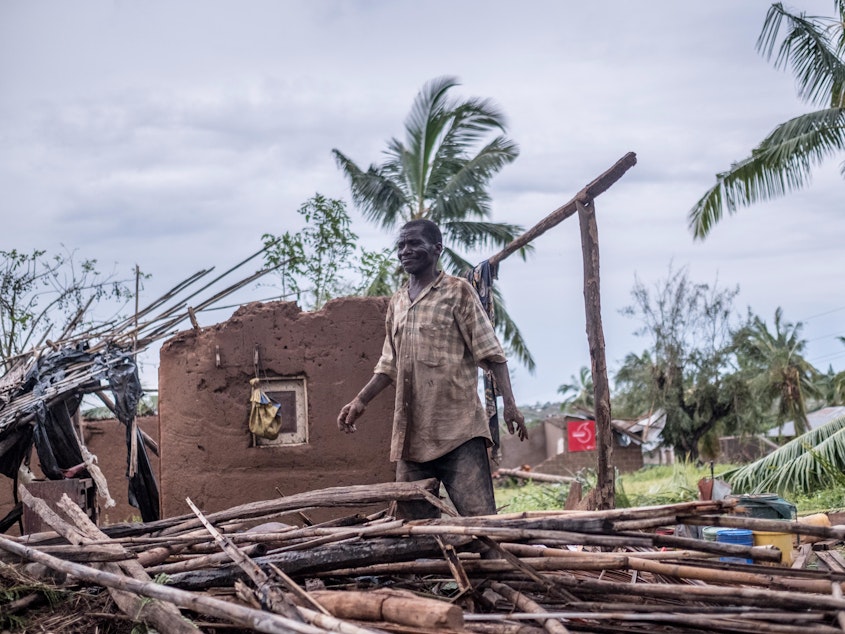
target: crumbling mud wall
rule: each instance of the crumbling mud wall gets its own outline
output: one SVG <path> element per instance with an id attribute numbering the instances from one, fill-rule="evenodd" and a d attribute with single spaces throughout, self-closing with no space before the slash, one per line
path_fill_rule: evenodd
<path id="1" fill-rule="evenodd" d="M 190 512 L 184 501 L 189 496 L 201 509 L 211 512 L 241 504 L 325 487 L 393 481 L 395 468 L 388 462 L 394 392 L 390 387 L 369 405 L 354 434 L 346 435 L 337 430 L 336 417 L 342 406 L 353 398 L 371 377 L 383 343 L 387 298 L 346 298 L 331 301 L 317 313 L 302 312 L 294 302 L 253 303 L 240 308 L 228 321 L 208 328 L 182 332 L 165 343 L 160 351 L 159 392 L 162 515 L 166 517 Z M 250 380 L 257 375 L 263 380 L 283 379 L 299 384 L 301 391 L 290 399 L 307 405 L 307 421 L 297 421 L 294 409 L 283 409 L 283 431 L 298 428 L 307 441 L 288 432 L 289 445 L 258 445 L 248 428 Z"/>

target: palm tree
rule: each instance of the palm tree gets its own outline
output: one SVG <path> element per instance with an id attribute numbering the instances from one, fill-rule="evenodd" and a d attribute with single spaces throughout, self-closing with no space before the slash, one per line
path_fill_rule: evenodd
<path id="1" fill-rule="evenodd" d="M 790 66 L 796 77 L 800 98 L 822 109 L 796 117 L 778 126 L 752 150 L 749 157 L 733 164 L 727 171 L 717 174 L 717 182 L 689 211 L 689 224 L 696 238 L 703 239 L 726 212 L 733 214 L 740 207 L 775 198 L 804 187 L 810 181 L 812 169 L 828 157 L 845 150 L 845 0 L 834 0 L 838 18 L 826 18 L 789 13 L 780 2 L 770 6 L 756 48 L 768 60 L 772 59 L 776 44 L 781 39 L 773 65 L 780 69 Z M 845 177 L 845 162 L 840 169 Z M 782 27 L 787 33 L 780 39 Z"/>
<path id="2" fill-rule="evenodd" d="M 561 405 L 561 410 L 576 409 L 588 414 L 593 415 L 595 411 L 594 385 L 590 368 L 582 366 L 579 371 L 579 376 L 571 375 L 571 383 L 562 384 L 557 391 L 565 397 Z"/>
<path id="3" fill-rule="evenodd" d="M 736 334 L 735 343 L 737 358 L 742 373 L 749 377 L 751 392 L 757 394 L 762 404 L 773 409 L 778 427 L 789 420 L 794 421 L 795 433 L 799 435 L 808 431 L 806 411 L 806 397 L 816 394 L 817 371 L 802 355 L 807 341 L 800 338 L 802 323 L 782 322 L 782 310 L 779 306 L 775 312 L 774 332 L 770 331 L 766 323 L 756 315 Z"/>
<path id="4" fill-rule="evenodd" d="M 517 225 L 488 221 L 491 213 L 488 183 L 492 177 L 518 156 L 518 146 L 504 135 L 506 128 L 504 115 L 488 99 L 451 99 L 448 92 L 459 83 L 456 78 L 445 76 L 428 81 L 418 94 L 405 121 L 405 140 L 393 138 L 388 142 L 385 161 L 381 165 L 372 164 L 366 171 L 337 149 L 332 151 L 338 166 L 349 180 L 353 202 L 367 218 L 388 230 L 413 219 L 426 218 L 438 223 L 449 245 L 470 250 L 491 246 L 503 247 L 523 230 Z M 497 304 L 497 328 L 515 355 L 530 369 L 534 369 L 534 361 L 519 331 L 504 309 L 499 295 L 494 288 Z M 451 248 L 444 247 L 443 263 L 450 272 L 460 275 L 474 266 Z"/>
<path id="5" fill-rule="evenodd" d="M 840 406 L 845 405 L 845 371 L 835 372 L 832 366 L 829 366 L 827 372 L 819 375 L 817 382 L 818 395 L 816 401 L 816 405 L 820 407 L 831 406 Z"/>

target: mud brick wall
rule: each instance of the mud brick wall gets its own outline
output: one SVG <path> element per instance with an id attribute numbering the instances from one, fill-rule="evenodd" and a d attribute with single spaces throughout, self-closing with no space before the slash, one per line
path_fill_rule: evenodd
<path id="1" fill-rule="evenodd" d="M 162 513 L 164 517 L 190 512 L 183 499 L 190 497 L 201 509 L 211 512 L 250 502 L 328 487 L 394 481 L 394 466 L 388 461 L 394 393 L 390 387 L 370 403 L 354 434 L 345 435 L 336 428 L 337 413 L 369 381 L 382 348 L 387 298 L 347 298 L 330 301 L 320 312 L 304 312 L 291 302 L 255 303 L 240 308 L 228 321 L 206 328 L 179 333 L 163 345 L 160 353 L 159 396 Z M 259 377 L 304 377 L 307 394 L 307 443 L 278 446 L 255 446 L 248 428 L 250 381 L 255 375 L 254 359 L 257 349 Z M 351 513 L 348 509 L 334 515 Z"/>
<path id="2" fill-rule="evenodd" d="M 597 463 L 597 451 L 571 452 L 565 451 L 535 466 L 535 470 L 539 472 L 557 475 L 571 476 L 575 474 L 581 469 L 587 468 L 595 470 Z M 638 445 L 632 444 L 626 447 L 621 447 L 615 444 L 612 453 L 612 463 L 620 472 L 627 473 L 639 470 L 643 465 L 642 448 Z"/>
<path id="3" fill-rule="evenodd" d="M 500 438 L 502 457 L 498 467 L 505 468 L 519 468 L 526 464 L 532 466 L 544 461 L 547 456 L 546 441 L 542 426 L 538 425 L 530 427 L 528 440 L 520 441 L 516 434 L 511 435 L 504 429 L 500 429 Z"/>

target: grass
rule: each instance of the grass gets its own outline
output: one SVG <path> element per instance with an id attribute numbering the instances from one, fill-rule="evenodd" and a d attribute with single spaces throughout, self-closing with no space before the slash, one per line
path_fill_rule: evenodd
<path id="1" fill-rule="evenodd" d="M 633 473 L 620 475 L 616 482 L 617 507 L 660 505 L 696 500 L 699 496 L 697 483 L 701 479 L 710 477 L 710 466 L 698 467 L 693 464 L 678 463 L 674 465 L 650 466 Z M 506 481 L 495 488 L 497 506 L 501 513 L 562 509 L 568 493 L 568 485 L 520 481 L 510 484 Z M 845 486 L 837 486 L 819 490 L 810 495 L 792 495 L 783 497 L 796 506 L 800 515 L 845 509 Z M 584 478 L 584 494 L 595 484 L 594 475 L 587 474 Z M 735 465 L 723 464 L 713 467 L 716 478 Z"/>

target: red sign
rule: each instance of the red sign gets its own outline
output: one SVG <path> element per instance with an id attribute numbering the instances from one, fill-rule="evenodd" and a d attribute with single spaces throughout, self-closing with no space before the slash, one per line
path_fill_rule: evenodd
<path id="1" fill-rule="evenodd" d="M 568 451 L 573 452 L 592 451 L 596 449 L 595 420 L 585 420 L 583 421 L 571 421 L 567 423 L 568 446 Z"/>

